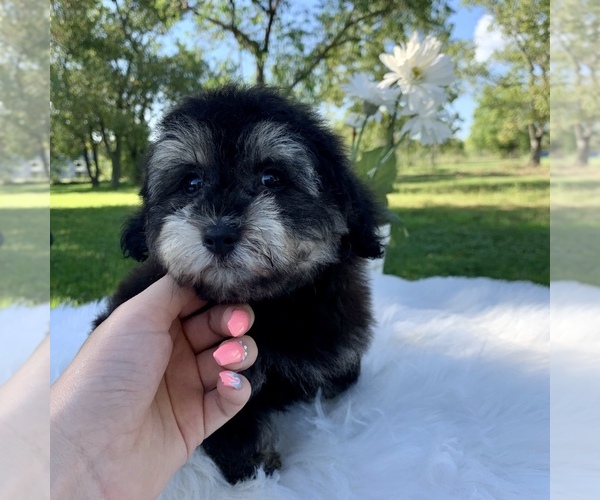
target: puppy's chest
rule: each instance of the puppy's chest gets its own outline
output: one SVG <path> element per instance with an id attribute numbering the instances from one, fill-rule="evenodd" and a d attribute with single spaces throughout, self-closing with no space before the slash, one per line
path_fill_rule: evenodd
<path id="1" fill-rule="evenodd" d="M 308 353 L 314 349 L 322 348 L 327 337 L 336 337 L 336 332 L 332 330 L 331 322 L 320 313 L 313 305 L 301 304 L 296 305 L 277 303 L 263 303 L 251 304 L 255 314 L 255 322 L 249 334 L 254 338 L 259 346 L 275 353 L 288 354 L 303 352 Z M 328 330 L 331 335 L 324 335 Z"/>
<path id="2" fill-rule="evenodd" d="M 268 302 L 262 302 L 251 305 L 255 313 L 255 322 L 249 333 L 256 341 L 259 351 L 259 356 L 276 371 L 279 365 L 284 365 L 287 361 L 298 364 L 307 361 L 314 362 L 322 358 L 335 358 L 342 352 L 352 348 L 350 339 L 344 335 L 344 331 L 350 329 L 343 319 L 343 314 L 329 304 L 329 307 L 321 302 L 292 301 L 294 302 L 279 301 L 274 303 Z"/>

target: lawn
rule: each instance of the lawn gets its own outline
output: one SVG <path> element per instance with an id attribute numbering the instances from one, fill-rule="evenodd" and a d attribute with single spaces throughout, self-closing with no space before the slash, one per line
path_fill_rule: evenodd
<path id="1" fill-rule="evenodd" d="M 119 282 L 135 264 L 132 260 L 123 258 L 120 248 L 120 230 L 128 214 L 132 213 L 138 203 L 137 189 L 133 187 L 124 187 L 116 192 L 104 187 L 93 190 L 87 185 L 51 186 L 51 225 L 54 241 L 50 251 L 51 273 L 50 290 L 52 307 L 62 302 L 84 303 L 104 297 L 114 292 Z"/>
<path id="2" fill-rule="evenodd" d="M 493 161 L 439 165 L 435 167 L 409 167 L 401 169 L 395 192 L 389 196 L 390 208 L 402 218 L 408 237 L 396 233 L 386 258 L 385 271 L 411 280 L 432 276 L 483 276 L 511 280 L 528 280 L 544 284 L 549 283 L 549 170 L 547 166 L 536 169 L 524 168 L 514 163 Z M 119 246 L 120 229 L 128 213 L 133 211 L 138 203 L 135 187 L 128 187 L 116 193 L 104 188 L 93 190 L 87 186 L 53 186 L 51 200 L 51 224 L 55 240 L 51 252 L 51 303 L 55 305 L 64 301 L 82 303 L 109 295 L 135 263 L 122 257 Z"/>
<path id="3" fill-rule="evenodd" d="M 482 162 L 442 164 L 434 168 L 409 167 L 401 170 L 395 192 L 388 197 L 391 210 L 401 218 L 409 236 L 405 237 L 396 232 L 386 258 L 385 272 L 413 280 L 429 276 L 481 276 L 509 280 L 526 280 L 549 285 L 550 261 L 549 207 L 549 169 L 546 164 L 537 169 L 523 167 L 519 162 L 509 161 Z"/>
<path id="4" fill-rule="evenodd" d="M 600 267 L 597 262 L 600 251 L 600 170 L 597 165 L 582 169 L 562 168 L 553 168 L 552 188 L 551 235 L 552 258 L 551 265 L 552 280 L 572 280 L 600 286 Z"/>
<path id="5" fill-rule="evenodd" d="M 10 185 L 0 185 L 0 232 L 2 236 L 2 243 L 0 247 L 0 308 L 16 303 L 29 304 L 41 304 L 49 301 L 49 284 L 50 280 L 49 261 L 49 184 L 12 184 Z"/>

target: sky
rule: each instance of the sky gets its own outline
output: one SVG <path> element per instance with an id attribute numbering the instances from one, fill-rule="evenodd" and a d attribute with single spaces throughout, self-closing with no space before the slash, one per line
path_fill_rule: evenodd
<path id="1" fill-rule="evenodd" d="M 490 23 L 490 17 L 482 7 L 462 7 L 460 0 L 451 0 L 450 4 L 455 11 L 450 20 L 454 25 L 452 37 L 457 40 L 475 41 L 477 43 L 476 58 L 480 61 L 487 60 L 495 48 L 501 45 L 501 40 L 497 32 L 488 32 L 487 28 Z M 457 133 L 457 137 L 464 140 L 468 137 L 473 121 L 473 115 L 476 105 L 472 89 L 465 89 L 465 93 L 461 95 L 453 102 L 452 109 L 458 113 L 462 119 L 461 128 Z"/>

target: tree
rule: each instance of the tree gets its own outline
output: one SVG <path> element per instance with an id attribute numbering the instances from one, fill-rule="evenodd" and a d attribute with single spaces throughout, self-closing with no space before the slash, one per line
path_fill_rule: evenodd
<path id="1" fill-rule="evenodd" d="M 134 178 L 139 175 L 135 168 L 148 139 L 150 114 L 158 104 L 167 104 L 185 94 L 190 94 L 206 74 L 206 67 L 201 60 L 198 51 L 194 53 L 180 46 L 170 53 L 166 52 L 158 39 L 166 33 L 172 21 L 162 2 L 127 0 L 85 0 L 77 1 L 64 0 L 53 2 L 52 44 L 51 67 L 52 77 L 53 137 L 59 153 L 72 154 L 73 145 L 61 138 L 71 135 L 88 163 L 88 153 L 99 154 L 95 148 L 99 140 L 112 166 L 111 185 L 118 188 L 125 167 Z"/>
<path id="2" fill-rule="evenodd" d="M 48 104 L 49 84 L 47 74 L 48 65 L 49 25 L 49 11 L 46 4 L 37 0 L 1 0 L 0 5 L 0 153 L 14 155 L 24 158 L 39 157 L 48 176 L 49 125 Z"/>
<path id="3" fill-rule="evenodd" d="M 483 87 L 479 92 L 478 105 L 475 110 L 473 123 L 468 141 L 470 145 L 479 151 L 495 152 L 505 155 L 526 152 L 529 147 L 529 138 L 527 129 L 523 127 L 522 115 L 524 107 L 528 106 L 520 85 L 511 83 L 510 79 L 506 77 L 497 83 Z"/>
<path id="4" fill-rule="evenodd" d="M 197 24 L 204 46 L 214 48 L 216 44 L 231 43 L 254 64 L 254 82 L 274 84 L 305 98 L 328 98 L 339 101 L 343 97 L 338 87 L 350 74 L 365 69 L 372 70 L 379 62 L 378 57 L 386 43 L 399 41 L 405 38 L 408 29 L 426 31 L 448 39 L 445 23 L 451 11 L 445 0 L 417 0 L 412 2 L 392 0 L 327 0 L 312 4 L 282 0 L 228 0 L 230 1 L 181 2 L 183 14 L 191 12 Z"/>
<path id="5" fill-rule="evenodd" d="M 506 47 L 496 52 L 494 59 L 509 68 L 505 77 L 515 88 L 512 94 L 522 104 L 521 111 L 518 116 L 514 116 L 512 122 L 520 128 L 528 132 L 530 144 L 530 164 L 539 166 L 543 141 L 548 131 L 550 116 L 549 100 L 550 96 L 549 68 L 550 64 L 549 30 L 550 26 L 550 0 L 466 0 L 466 4 L 483 6 L 489 11 L 508 42 Z M 507 82 L 491 78 L 496 85 L 503 85 Z"/>
<path id="6" fill-rule="evenodd" d="M 364 67 L 383 69 L 377 57 L 385 45 L 405 38 L 407 29 L 419 29 L 435 33 L 445 40 L 449 36 L 444 23 L 451 11 L 444 0 L 417 0 L 405 3 L 394 0 L 326 0 L 316 5 L 284 0 L 173 1 L 159 0 L 54 0 L 53 7 L 52 92 L 53 113 L 59 154 L 73 146 L 59 137 L 74 136 L 78 150 L 89 149 L 94 145 L 93 137 L 100 137 L 104 154 L 112 160 L 114 186 L 118 183 L 122 162 L 133 164 L 143 148 L 148 134 L 149 111 L 157 109 L 159 103 L 178 99 L 180 95 L 193 92 L 200 82 L 211 84 L 227 80 L 240 80 L 243 75 L 242 66 L 250 61 L 254 68 L 254 82 L 278 85 L 308 100 L 327 99 L 339 104 L 343 97 L 338 87 L 349 74 Z M 164 39 L 193 19 L 197 27 L 197 36 L 165 50 Z"/>
<path id="7" fill-rule="evenodd" d="M 551 23 L 553 72 L 552 93 L 552 125 L 556 142 L 564 145 L 563 134 L 574 134 L 576 149 L 576 163 L 582 167 L 588 164 L 591 140 L 598 127 L 600 120 L 600 54 L 597 48 L 597 41 L 600 36 L 600 5 L 596 2 L 575 0 L 556 0 L 553 6 L 553 14 Z"/>

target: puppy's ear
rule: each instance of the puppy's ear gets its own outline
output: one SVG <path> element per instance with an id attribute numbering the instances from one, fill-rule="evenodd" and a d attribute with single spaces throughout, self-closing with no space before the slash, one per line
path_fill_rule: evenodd
<path id="1" fill-rule="evenodd" d="M 316 154 L 320 161 L 323 185 L 331 187 L 330 191 L 345 219 L 349 231 L 342 240 L 342 251 L 348 255 L 354 255 L 365 258 L 380 258 L 383 254 L 383 248 L 379 234 L 378 228 L 384 219 L 383 214 L 383 207 L 379 207 L 371 193 L 359 180 L 353 171 L 344 147 L 338 137 L 325 133 L 321 136 L 316 136 L 315 141 L 317 148 Z"/>
<path id="2" fill-rule="evenodd" d="M 348 228 L 349 232 L 344 238 L 343 243 L 345 248 L 349 253 L 365 258 L 381 258 L 384 252 L 378 229 L 383 219 L 383 210 L 376 203 L 369 190 L 356 179 L 353 174 L 349 173 L 342 187 Z"/>
<path id="3" fill-rule="evenodd" d="M 121 240 L 121 247 L 125 257 L 130 257 L 138 261 L 143 261 L 147 259 L 148 255 L 148 249 L 145 231 L 145 222 L 146 218 L 144 208 L 141 211 L 133 215 L 124 225 Z"/>

